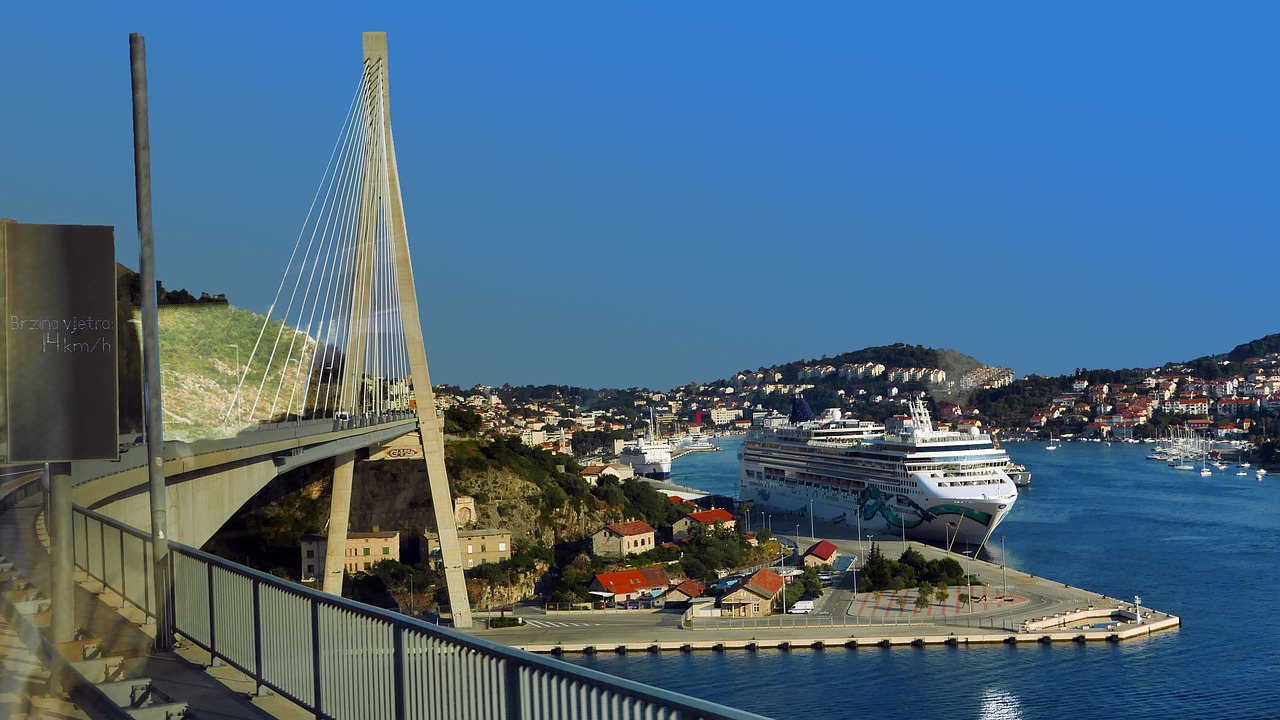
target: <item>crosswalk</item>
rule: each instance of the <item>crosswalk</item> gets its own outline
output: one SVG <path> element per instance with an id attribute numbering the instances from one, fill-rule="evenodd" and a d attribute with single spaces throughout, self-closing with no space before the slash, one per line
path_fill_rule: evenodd
<path id="1" fill-rule="evenodd" d="M 601 623 L 589 623 L 569 622 L 526 620 L 526 625 L 530 627 L 553 628 L 586 627 L 598 627 L 602 625 Z"/>

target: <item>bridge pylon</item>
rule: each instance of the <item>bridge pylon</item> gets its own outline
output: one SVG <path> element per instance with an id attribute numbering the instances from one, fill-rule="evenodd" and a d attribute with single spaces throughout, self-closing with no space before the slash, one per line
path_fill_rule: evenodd
<path id="1" fill-rule="evenodd" d="M 398 175 L 390 117 L 387 40 L 385 32 L 365 32 L 363 36 L 363 56 L 365 67 L 365 81 L 373 86 L 372 96 L 381 102 L 365 104 L 366 126 L 379 132 L 386 164 L 381 173 L 365 173 L 365 182 L 371 185 L 361 193 L 368 200 L 361 203 L 372 212 L 378 203 L 372 196 L 384 191 L 387 197 L 381 198 L 380 208 L 386 217 L 404 338 L 414 394 L 423 453 L 440 544 L 448 594 L 455 627 L 466 629 L 472 624 L 451 493 L 445 468 L 442 423 L 437 413 L 428 367 L 410 255 L 406 222 Z M 364 327 L 366 323 L 353 323 L 351 327 Z"/>

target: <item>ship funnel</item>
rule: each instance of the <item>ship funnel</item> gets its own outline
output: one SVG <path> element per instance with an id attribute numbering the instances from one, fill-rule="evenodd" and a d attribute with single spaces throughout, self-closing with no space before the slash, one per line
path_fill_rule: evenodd
<path id="1" fill-rule="evenodd" d="M 815 420 L 815 416 L 810 407 L 799 393 L 792 398 L 789 420 L 792 424 L 796 424 Z"/>

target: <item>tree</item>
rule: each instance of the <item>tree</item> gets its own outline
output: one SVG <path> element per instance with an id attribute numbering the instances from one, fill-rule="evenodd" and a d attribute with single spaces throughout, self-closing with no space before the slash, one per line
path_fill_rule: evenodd
<path id="1" fill-rule="evenodd" d="M 920 591 L 917 595 L 914 603 L 917 610 L 925 610 L 930 604 L 930 596 L 923 591 Z"/>
<path id="2" fill-rule="evenodd" d="M 949 590 L 946 585 L 937 585 L 934 590 L 934 597 L 939 604 L 945 604 L 950 596 Z"/>
<path id="3" fill-rule="evenodd" d="M 444 413 L 444 432 L 453 435 L 472 435 L 479 432 L 483 426 L 483 420 L 481 415 L 463 406 L 459 405 L 446 409 Z"/>
<path id="4" fill-rule="evenodd" d="M 961 592 L 958 597 L 958 600 L 961 606 L 967 606 L 970 602 L 971 598 L 969 592 Z"/>
<path id="5" fill-rule="evenodd" d="M 873 596 L 875 605 L 879 605 L 883 598 L 883 591 L 878 589 L 873 592 Z"/>
<path id="6" fill-rule="evenodd" d="M 906 599 L 904 595 L 900 595 L 895 598 L 895 603 L 898 607 L 900 611 L 904 609 L 906 605 Z"/>

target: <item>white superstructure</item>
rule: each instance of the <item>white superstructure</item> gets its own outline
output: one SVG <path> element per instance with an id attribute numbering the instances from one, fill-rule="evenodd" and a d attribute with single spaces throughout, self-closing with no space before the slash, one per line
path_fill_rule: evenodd
<path id="1" fill-rule="evenodd" d="M 639 439 L 636 445 L 629 445 L 622 448 L 619 457 L 622 462 L 631 466 L 635 475 L 660 480 L 670 480 L 672 457 L 672 448 L 667 442 Z"/>
<path id="2" fill-rule="evenodd" d="M 934 430 L 927 410 L 921 400 L 910 403 L 911 422 L 890 433 L 879 423 L 842 419 L 837 410 L 816 421 L 800 397 L 798 413 L 794 406 L 790 422 L 769 427 L 753 427 L 745 439 L 740 456 L 741 498 L 760 506 L 807 514 L 811 502 L 815 517 L 861 525 L 917 539 L 981 545 L 1012 508 L 1019 492 L 1005 470 L 1011 464 L 1006 453 L 992 443 L 990 436 L 973 430 L 967 433 Z"/>

